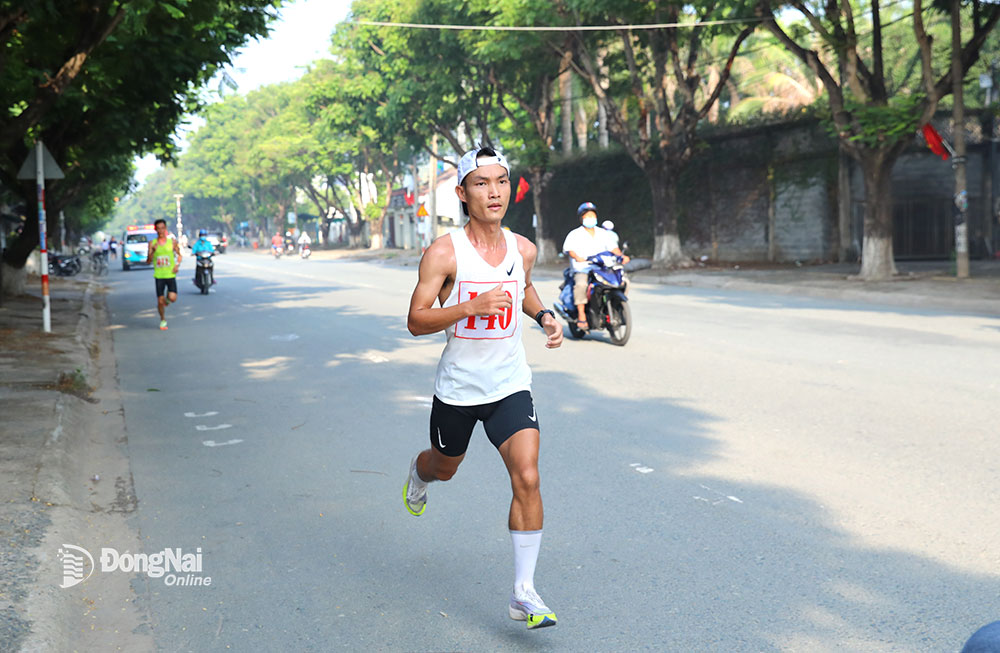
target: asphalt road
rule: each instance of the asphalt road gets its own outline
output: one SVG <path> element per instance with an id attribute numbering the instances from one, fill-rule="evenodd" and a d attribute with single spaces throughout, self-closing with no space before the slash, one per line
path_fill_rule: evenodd
<path id="1" fill-rule="evenodd" d="M 632 340 L 623 349 L 595 336 L 546 352 L 539 328 L 524 329 L 542 435 L 541 474 L 547 519 L 535 586 L 560 619 L 557 627 L 531 633 L 505 614 L 513 571 L 506 517 L 511 491 L 500 459 L 478 426 L 468 456 L 453 481 L 431 486 L 426 514 L 414 519 L 401 505 L 402 486 L 411 455 L 428 444 L 427 422 L 442 334 L 414 339 L 405 329 L 405 313 L 417 270 L 383 263 L 282 259 L 234 252 L 217 258 L 217 288 L 201 297 L 182 269 L 179 302 L 168 309 L 169 332 L 158 331 L 151 271 L 112 271 L 109 303 L 138 509 L 132 518 L 148 553 L 179 547 L 187 554 L 200 546 L 207 586 L 167 586 L 162 577 L 140 583 L 160 650 L 609 651 L 956 651 L 976 627 L 1000 618 L 1000 451 L 997 372 L 1000 368 L 1000 319 L 750 293 L 634 284 Z M 558 278 L 542 275 L 535 283 L 547 304 L 557 295 Z"/>

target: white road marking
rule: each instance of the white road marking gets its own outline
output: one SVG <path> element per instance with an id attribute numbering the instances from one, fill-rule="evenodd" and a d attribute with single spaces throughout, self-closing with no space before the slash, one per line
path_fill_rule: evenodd
<path id="1" fill-rule="evenodd" d="M 270 340 L 278 341 L 287 342 L 293 341 L 300 338 L 300 336 L 296 334 L 293 333 L 289 334 L 284 334 L 274 335 L 270 336 Z"/>
<path id="2" fill-rule="evenodd" d="M 735 496 L 731 495 L 726 495 L 700 483 L 701 488 L 721 497 L 714 500 L 711 500 L 697 495 L 693 496 L 694 499 L 715 505 L 719 505 L 723 503 L 727 500 L 741 504 L 745 503 L 742 500 Z"/>
<path id="3" fill-rule="evenodd" d="M 221 424 L 216 426 L 198 425 L 194 428 L 199 431 L 209 431 L 227 429 L 233 426 L 230 424 Z"/>
<path id="4" fill-rule="evenodd" d="M 188 412 L 184 413 L 184 416 L 189 418 L 200 417 L 208 417 L 213 416 L 219 413 L 216 411 L 209 411 L 204 413 L 200 413 Z"/>
<path id="5" fill-rule="evenodd" d="M 203 445 L 207 447 L 215 447 L 231 445 L 241 443 L 244 441 L 241 439 L 232 439 L 225 442 L 217 442 L 210 440 L 203 441 Z"/>
<path id="6" fill-rule="evenodd" d="M 409 399 L 426 407 L 433 407 L 433 401 L 431 397 L 414 396 Z"/>
<path id="7" fill-rule="evenodd" d="M 389 360 L 388 358 L 375 354 L 371 353 L 367 353 L 362 357 L 368 360 L 375 363 L 379 363 L 388 362 Z"/>
<path id="8" fill-rule="evenodd" d="M 634 469 L 635 472 L 646 474 L 650 473 L 654 471 L 654 469 L 646 466 L 640 463 L 633 463 L 629 466 Z"/>

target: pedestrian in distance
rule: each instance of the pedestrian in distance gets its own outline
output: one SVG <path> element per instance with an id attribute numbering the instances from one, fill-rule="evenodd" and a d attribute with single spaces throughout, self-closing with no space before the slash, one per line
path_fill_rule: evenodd
<path id="1" fill-rule="evenodd" d="M 429 482 L 451 480 L 464 458 L 475 424 L 482 420 L 488 438 L 498 450 L 509 473 L 512 491 L 508 520 L 514 554 L 515 581 L 508 605 L 508 616 L 526 622 L 529 629 L 556 625 L 556 618 L 534 589 L 534 573 L 542 537 L 543 513 L 538 466 L 540 439 L 539 424 L 531 393 L 531 376 L 521 339 L 522 322 L 517 309 L 531 317 L 544 329 L 549 350 L 560 347 L 564 335 L 551 310 L 545 309 L 530 279 L 537 249 L 528 239 L 500 227 L 510 201 L 510 167 L 504 156 L 488 146 L 466 152 L 459 161 L 456 192 L 469 222 L 462 228 L 435 240 L 421 257 L 418 282 L 412 294 L 407 321 L 409 331 L 416 337 L 446 331 L 447 342 L 437 369 L 430 419 L 430 446 L 413 458 L 403 492 L 406 509 L 417 517 L 425 512 Z"/>
<path id="2" fill-rule="evenodd" d="M 146 265 L 153 265 L 157 299 L 157 306 L 160 317 L 160 330 L 168 330 L 165 312 L 166 306 L 177 300 L 177 291 L 176 276 L 182 257 L 178 242 L 169 236 L 165 219 L 159 219 L 154 222 L 157 238 L 149 243 Z"/>

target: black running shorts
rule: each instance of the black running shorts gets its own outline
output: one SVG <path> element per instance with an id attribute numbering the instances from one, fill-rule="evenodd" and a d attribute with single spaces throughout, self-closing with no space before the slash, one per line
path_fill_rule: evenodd
<path id="1" fill-rule="evenodd" d="M 155 278 L 157 297 L 163 296 L 168 292 L 176 294 L 177 292 L 176 278 Z"/>
<path id="2" fill-rule="evenodd" d="M 430 438 L 432 446 L 444 455 L 451 457 L 461 456 L 466 452 L 474 427 L 478 421 L 482 421 L 487 435 L 494 446 L 498 448 L 516 432 L 526 429 L 538 429 L 539 427 L 530 391 L 525 390 L 513 394 L 500 400 L 486 404 L 469 406 L 457 406 L 444 403 L 434 396 L 430 420 Z"/>

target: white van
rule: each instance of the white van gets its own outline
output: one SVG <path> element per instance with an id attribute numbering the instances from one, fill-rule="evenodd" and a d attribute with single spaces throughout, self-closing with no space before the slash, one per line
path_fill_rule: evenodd
<path id="1" fill-rule="evenodd" d="M 131 225 L 127 227 L 121 241 L 122 255 L 122 269 L 127 271 L 134 266 L 146 266 L 149 243 L 157 238 L 155 227 L 151 225 Z"/>

